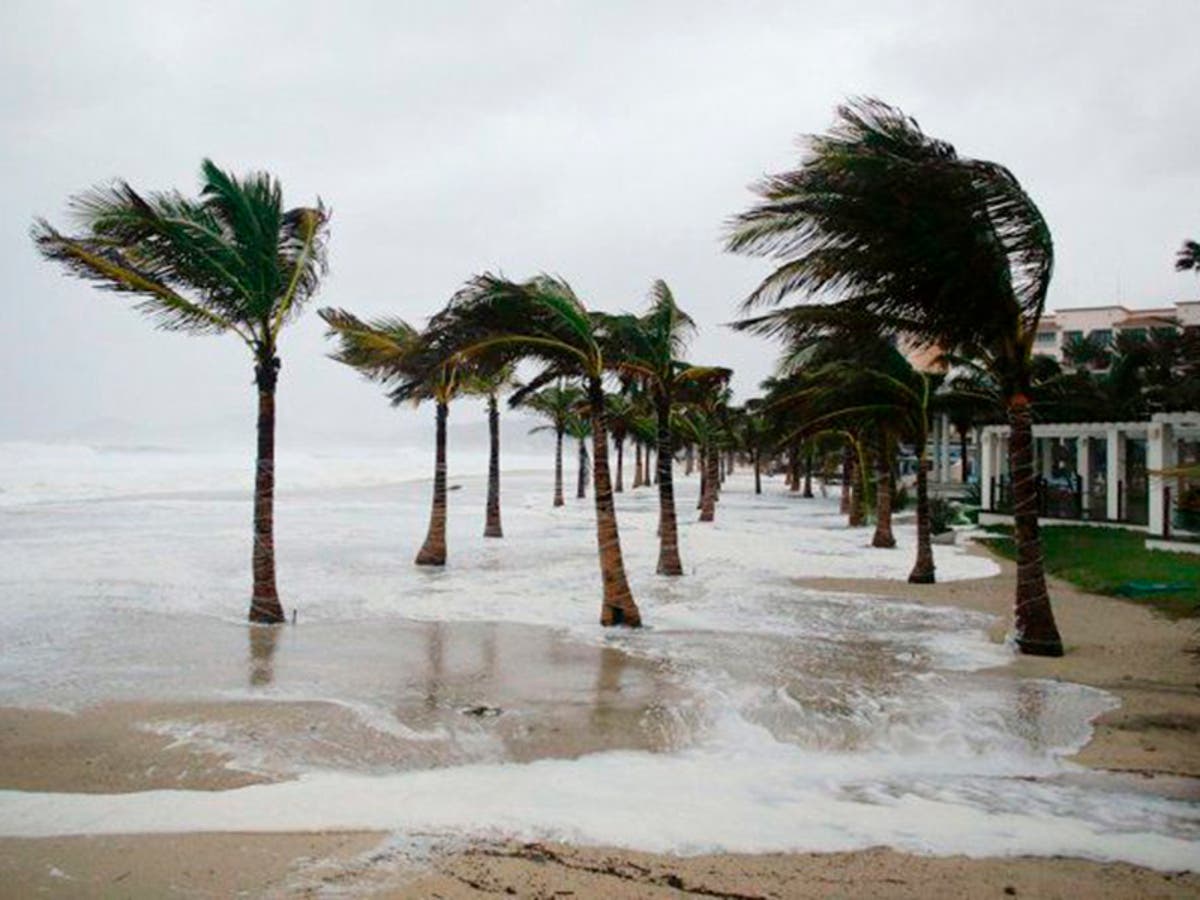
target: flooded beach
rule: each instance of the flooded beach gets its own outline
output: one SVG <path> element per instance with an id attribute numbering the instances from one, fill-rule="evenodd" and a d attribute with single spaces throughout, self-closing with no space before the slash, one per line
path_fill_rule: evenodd
<path id="1" fill-rule="evenodd" d="M 896 550 L 869 549 L 869 530 L 844 528 L 833 497 L 801 500 L 772 483 L 757 497 L 746 475 L 732 476 L 712 527 L 693 523 L 688 505 L 695 479 L 681 478 L 681 550 L 688 575 L 673 581 L 653 576 L 657 497 L 647 489 L 618 496 L 628 570 L 648 627 L 636 632 L 599 628 L 590 502 L 551 509 L 547 472 L 506 474 L 504 540 L 481 538 L 483 481 L 452 477 L 448 564 L 444 571 L 417 570 L 409 561 L 423 529 L 429 486 L 420 480 L 307 488 L 281 494 L 279 514 L 281 591 L 297 623 L 271 629 L 243 623 L 243 497 L 205 492 L 142 496 L 135 491 L 5 507 L 3 521 L 2 727 L 8 757 L 0 800 L 0 834 L 12 837 L 225 831 L 358 831 L 560 840 L 678 853 L 852 850 L 880 845 L 927 853 L 1071 855 L 1179 869 L 1193 861 L 1200 820 L 1193 801 L 1086 771 L 1065 759 L 1088 742 L 1092 719 L 1118 705 L 1112 693 L 1063 681 L 1015 676 L 993 617 L 981 612 L 802 586 L 801 581 L 853 570 L 864 577 L 901 579 L 911 562 L 912 525 L 899 524 Z M 985 584 L 998 565 L 960 547 L 937 548 L 941 581 Z"/>

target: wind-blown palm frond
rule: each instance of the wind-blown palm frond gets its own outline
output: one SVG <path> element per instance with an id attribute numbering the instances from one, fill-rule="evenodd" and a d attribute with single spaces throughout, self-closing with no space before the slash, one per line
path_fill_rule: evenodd
<path id="1" fill-rule="evenodd" d="M 1021 323 L 1020 342 L 1032 341 L 1031 331 L 1042 311 L 1053 261 L 1050 234 L 1038 210 L 1009 171 L 998 164 L 960 158 L 950 144 L 925 136 L 915 121 L 880 101 L 856 100 L 839 108 L 837 124 L 825 135 L 812 138 L 800 169 L 768 178 L 755 187 L 761 202 L 730 222 L 727 246 L 732 251 L 775 258 L 781 264 L 746 301 L 744 309 L 775 305 L 791 295 L 834 300 L 846 313 L 873 317 L 890 329 L 902 328 L 916 339 L 948 347 L 1007 339 L 1014 323 Z M 746 326 L 770 329 L 769 321 Z"/>
<path id="2" fill-rule="evenodd" d="M 1200 242 L 1192 240 L 1185 240 L 1180 250 L 1178 251 L 1175 262 L 1175 267 L 1177 271 L 1200 270 Z"/>
<path id="3" fill-rule="evenodd" d="M 138 296 L 136 307 L 162 329 L 203 333 L 235 332 L 251 346 L 264 347 L 272 354 L 280 330 L 312 296 L 326 270 L 326 211 L 322 205 L 284 210 L 279 182 L 263 172 L 237 179 L 205 159 L 200 200 L 191 200 L 174 191 L 142 195 L 124 182 L 78 194 L 70 203 L 71 217 L 82 231 L 75 235 L 64 234 L 42 219 L 35 223 L 32 236 L 39 251 L 47 258 L 63 263 L 72 274 L 97 283 L 102 288 Z"/>
<path id="4" fill-rule="evenodd" d="M 366 377 L 384 385 L 393 404 L 431 400 L 446 403 L 479 375 L 460 368 L 427 332 L 421 332 L 403 319 L 387 316 L 365 321 L 344 310 L 327 308 L 318 312 L 329 327 L 326 335 L 337 340 L 337 348 L 329 357 L 357 370 Z"/>
<path id="5" fill-rule="evenodd" d="M 542 376 L 548 379 L 579 374 L 600 375 L 605 366 L 598 331 L 603 325 L 603 316 L 589 312 L 564 280 L 543 274 L 519 284 L 489 273 L 473 277 L 456 293 L 447 306 L 431 320 L 430 331 L 440 335 L 447 346 L 454 346 L 457 357 L 464 360 L 487 357 L 497 364 L 511 363 L 521 359 L 531 359 L 543 364 Z"/>

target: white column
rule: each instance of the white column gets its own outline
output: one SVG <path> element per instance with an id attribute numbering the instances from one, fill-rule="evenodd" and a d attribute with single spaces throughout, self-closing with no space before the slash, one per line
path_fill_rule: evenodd
<path id="1" fill-rule="evenodd" d="M 1082 435 L 1077 438 L 1077 447 L 1076 470 L 1080 480 L 1081 490 L 1081 515 L 1085 518 L 1091 518 L 1089 503 L 1092 477 L 1091 470 L 1090 437 Z"/>
<path id="2" fill-rule="evenodd" d="M 981 437 L 977 442 L 979 457 L 979 463 L 977 474 L 979 478 L 981 505 L 982 509 L 987 510 L 992 507 L 992 478 L 996 476 L 995 459 L 996 446 L 998 442 L 995 433 L 990 431 L 984 432 L 980 431 Z"/>
<path id="3" fill-rule="evenodd" d="M 977 426 L 973 429 L 972 440 L 968 452 L 973 461 L 969 471 L 974 477 L 978 479 L 982 468 L 983 450 L 982 440 L 983 430 L 981 426 Z"/>
<path id="4" fill-rule="evenodd" d="M 1167 517 L 1171 511 L 1164 505 L 1163 488 L 1170 482 L 1155 472 L 1174 466 L 1175 446 L 1173 430 L 1169 424 L 1154 422 L 1149 427 L 1147 433 L 1148 507 L 1148 528 L 1150 535 L 1163 535 Z"/>
<path id="5" fill-rule="evenodd" d="M 1054 454 L 1054 438 L 1042 438 L 1036 439 L 1041 455 L 1041 465 L 1040 470 L 1041 474 L 1044 478 L 1048 478 L 1053 474 Z"/>
<path id="6" fill-rule="evenodd" d="M 1106 433 L 1107 446 L 1106 459 L 1107 518 L 1114 521 L 1118 519 L 1123 511 L 1121 510 L 1120 489 L 1125 469 L 1125 462 L 1124 455 L 1125 445 L 1124 436 L 1118 428 L 1109 428 Z"/>

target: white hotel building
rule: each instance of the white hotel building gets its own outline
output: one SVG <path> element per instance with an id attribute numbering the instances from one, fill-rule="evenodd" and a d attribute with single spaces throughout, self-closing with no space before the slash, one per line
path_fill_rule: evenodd
<path id="1" fill-rule="evenodd" d="M 1097 338 L 1110 343 L 1120 332 L 1146 336 L 1157 329 L 1200 328 L 1200 300 L 1178 302 L 1169 307 L 1146 309 L 1129 309 L 1123 306 L 1081 307 L 1043 313 L 1035 340 L 1034 353 L 1050 356 L 1061 362 L 1063 346 L 1075 338 Z"/>

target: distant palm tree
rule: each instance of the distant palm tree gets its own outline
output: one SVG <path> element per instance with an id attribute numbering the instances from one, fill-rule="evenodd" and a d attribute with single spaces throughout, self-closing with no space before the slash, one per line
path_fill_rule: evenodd
<path id="1" fill-rule="evenodd" d="M 1051 277 L 1053 254 L 1050 232 L 1038 208 L 1008 169 L 995 163 L 959 157 L 950 144 L 926 136 L 913 119 L 877 100 L 857 100 L 839 108 L 837 124 L 827 134 L 812 138 L 801 168 L 765 179 L 757 188 L 761 201 L 730 224 L 729 250 L 773 257 L 780 263 L 749 297 L 746 306 L 775 305 L 793 295 L 827 298 L 847 313 L 874 318 L 887 333 L 904 332 L 918 341 L 977 358 L 992 372 L 1004 396 L 1011 428 L 1010 459 L 1014 480 L 1015 538 L 1019 555 L 1014 625 L 1018 647 L 1025 653 L 1059 656 L 1063 651 L 1046 588 L 1032 460 L 1032 413 L 1029 393 L 1032 349 Z"/>
<path id="2" fill-rule="evenodd" d="M 577 462 L 576 499 L 586 499 L 590 462 L 587 446 L 587 442 L 591 434 L 591 421 L 589 416 L 576 410 L 568 420 L 566 428 L 567 435 L 575 440 L 577 444 Z"/>
<path id="3" fill-rule="evenodd" d="M 561 378 L 582 378 L 591 419 L 593 450 L 593 478 L 598 550 L 603 587 L 601 625 L 641 626 L 641 616 L 626 578 L 609 470 L 605 413 L 604 379 L 610 368 L 607 352 L 610 341 L 607 316 L 589 311 L 564 280 L 543 275 L 518 284 L 490 273 L 472 278 L 431 322 L 431 328 L 443 335 L 448 346 L 455 346 L 459 360 L 486 358 L 508 363 L 526 359 L 542 363 L 542 370 L 529 384 L 534 390 Z"/>
<path id="4" fill-rule="evenodd" d="M 532 433 L 545 429 L 554 431 L 556 439 L 554 496 L 552 504 L 556 507 L 564 505 L 563 482 L 563 438 L 583 399 L 583 393 L 579 388 L 560 384 L 534 392 L 516 392 L 509 405 L 526 407 L 549 421 L 549 425 L 532 429 Z"/>
<path id="5" fill-rule="evenodd" d="M 190 199 L 175 191 L 143 195 L 124 182 L 77 195 L 71 199 L 72 213 L 83 231 L 65 236 L 44 220 L 38 220 L 31 234 L 42 256 L 62 264 L 72 274 L 98 283 L 98 287 L 135 296 L 135 307 L 163 330 L 207 334 L 234 333 L 253 354 L 258 395 L 257 453 L 254 508 L 253 587 L 249 616 L 252 622 L 277 623 L 285 619 L 276 584 L 273 527 L 275 398 L 280 361 L 276 352 L 279 334 L 315 293 L 324 274 L 328 216 L 322 205 L 284 209 L 280 182 L 265 173 L 254 173 L 240 179 L 204 160 L 200 198 Z"/>
<path id="6" fill-rule="evenodd" d="M 1099 337 L 1098 336 L 1077 336 L 1065 341 L 1062 347 L 1062 354 L 1063 360 L 1068 366 L 1080 369 L 1090 369 L 1101 370 L 1107 368 L 1112 363 L 1112 348 L 1110 342 Z"/>
<path id="7" fill-rule="evenodd" d="M 736 436 L 739 447 L 749 455 L 754 475 L 754 489 L 757 496 L 762 494 L 761 472 L 763 464 L 763 454 L 768 451 L 772 443 L 771 424 L 770 420 L 764 411 L 762 398 L 754 398 L 746 402 L 735 418 Z"/>
<path id="8" fill-rule="evenodd" d="M 605 401 L 610 434 L 612 439 L 616 457 L 614 488 L 615 492 L 620 493 L 624 491 L 623 463 L 624 447 L 633 420 L 638 414 L 637 399 L 627 393 L 608 393 Z"/>
<path id="9" fill-rule="evenodd" d="M 341 309 L 324 308 L 318 312 L 329 327 L 327 335 L 337 340 L 337 350 L 330 354 L 331 358 L 355 369 L 369 379 L 383 384 L 393 405 L 433 400 L 436 408 L 435 473 L 429 526 L 425 540 L 415 560 L 416 565 L 444 566 L 447 558 L 446 532 L 447 514 L 447 424 L 450 402 L 467 388 L 475 373 L 447 359 L 447 355 L 438 345 L 437 336 L 423 332 L 398 317 L 382 317 L 367 321 Z"/>
<path id="10" fill-rule="evenodd" d="M 714 398 L 705 398 L 702 394 L 696 396 L 677 413 L 674 421 L 675 427 L 699 448 L 700 490 L 697 505 L 700 510 L 698 522 L 714 522 L 719 483 L 718 464 L 719 448 L 727 438 L 726 427 L 716 407 L 720 401 Z M 717 391 L 710 389 L 704 393 L 716 395 Z"/>
<path id="11" fill-rule="evenodd" d="M 1185 240 L 1176 257 L 1175 267 L 1177 271 L 1200 271 L 1200 242 L 1193 240 Z"/>
<path id="12" fill-rule="evenodd" d="M 487 398 L 489 433 L 489 464 L 484 536 L 498 538 L 503 537 L 500 497 L 500 418 L 498 398 L 500 391 L 514 385 L 514 374 L 512 366 L 506 366 L 495 372 L 474 377 L 470 386 L 471 392 L 481 394 Z"/>

